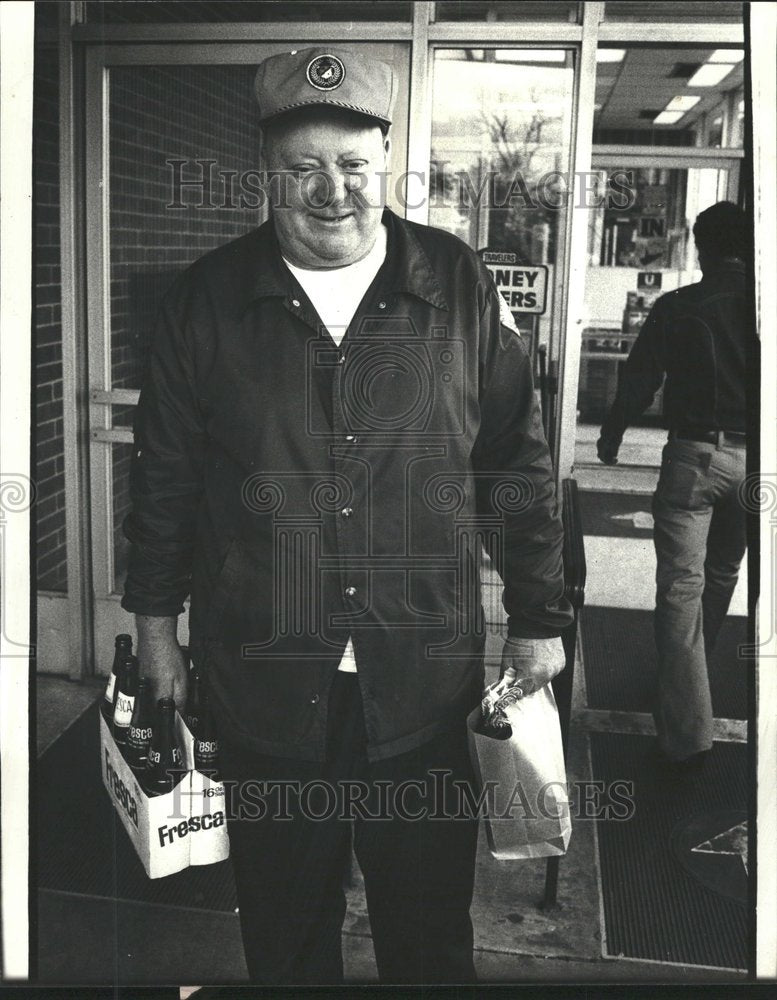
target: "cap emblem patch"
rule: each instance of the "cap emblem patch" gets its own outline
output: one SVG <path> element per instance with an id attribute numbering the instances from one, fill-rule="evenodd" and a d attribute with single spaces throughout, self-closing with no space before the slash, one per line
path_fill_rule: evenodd
<path id="1" fill-rule="evenodd" d="M 307 67 L 306 73 L 308 81 L 314 88 L 323 91 L 332 91 L 341 85 L 345 78 L 345 68 L 341 60 L 333 55 L 325 54 L 318 56 L 311 60 Z"/>

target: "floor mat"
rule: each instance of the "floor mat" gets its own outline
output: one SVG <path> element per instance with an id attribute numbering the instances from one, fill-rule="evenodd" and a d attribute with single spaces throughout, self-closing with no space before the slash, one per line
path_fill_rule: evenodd
<path id="1" fill-rule="evenodd" d="M 237 904 L 230 861 L 208 866 L 193 867 L 161 879 L 149 880 L 102 784 L 100 765 L 99 706 L 96 702 L 39 758 L 37 777 L 38 799 L 38 884 L 40 888 L 167 905 L 233 912 Z"/>
<path id="2" fill-rule="evenodd" d="M 620 780 L 634 780 L 634 812 L 630 819 L 597 821 L 607 955 L 646 960 L 735 969 L 746 969 L 748 924 L 746 860 L 742 850 L 742 824 L 746 821 L 747 747 L 740 744 L 716 743 L 702 775 L 684 783 L 672 783 L 658 774 L 650 759 L 653 741 L 647 737 L 600 733 L 590 735 L 593 777 L 606 784 Z M 731 836 L 732 828 L 740 832 L 739 840 Z"/>
<path id="3" fill-rule="evenodd" d="M 603 710 L 645 712 L 651 712 L 656 672 L 656 657 L 653 633 L 653 613 L 649 611 L 586 606 L 581 613 L 581 633 L 588 708 Z M 724 623 L 708 670 L 715 718 L 746 719 L 748 707 L 747 697 L 750 662 L 739 657 L 737 648 L 746 641 L 747 618 L 729 616 Z"/>
<path id="4" fill-rule="evenodd" d="M 652 496 L 580 490 L 578 494 L 584 535 L 619 537 L 653 538 L 653 520 L 651 510 Z"/>

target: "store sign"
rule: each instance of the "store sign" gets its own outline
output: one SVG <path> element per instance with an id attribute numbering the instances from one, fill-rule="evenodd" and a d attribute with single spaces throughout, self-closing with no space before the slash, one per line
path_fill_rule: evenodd
<path id="1" fill-rule="evenodd" d="M 666 238 L 666 219 L 661 217 L 651 216 L 642 216 L 639 221 L 639 236 L 644 239 Z"/>
<path id="2" fill-rule="evenodd" d="M 544 265 L 527 265 L 519 264 L 517 254 L 507 251 L 482 251 L 482 257 L 493 277 L 498 290 L 513 313 L 540 315 L 544 314 L 547 303 L 548 267 Z"/>
<path id="3" fill-rule="evenodd" d="M 658 271 L 648 271 L 638 273 L 637 278 L 637 290 L 660 290 L 662 287 L 662 272 Z"/>

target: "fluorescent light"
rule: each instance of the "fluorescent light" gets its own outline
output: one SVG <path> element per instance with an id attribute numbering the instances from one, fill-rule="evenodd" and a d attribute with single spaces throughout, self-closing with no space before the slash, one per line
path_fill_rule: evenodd
<path id="1" fill-rule="evenodd" d="M 520 63 L 531 62 L 564 63 L 567 55 L 566 51 L 549 49 L 496 49 L 495 54 L 495 61 Z"/>
<path id="2" fill-rule="evenodd" d="M 717 49 L 707 58 L 707 63 L 713 64 L 736 64 L 742 61 L 744 56 L 743 50 L 739 49 Z"/>
<path id="3" fill-rule="evenodd" d="M 662 111 L 654 120 L 654 124 L 665 125 L 675 124 L 684 116 L 685 112 L 677 111 Z"/>
<path id="4" fill-rule="evenodd" d="M 701 99 L 699 96 L 685 95 L 680 95 L 672 98 L 666 106 L 665 110 L 671 112 L 679 111 L 686 112 L 693 108 Z"/>
<path id="5" fill-rule="evenodd" d="M 597 63 L 616 63 L 620 62 L 624 59 L 626 50 L 624 49 L 602 48 L 598 48 L 596 59 Z"/>
<path id="6" fill-rule="evenodd" d="M 712 63 L 707 63 L 700 67 L 687 83 L 688 88 L 701 87 L 713 87 L 720 83 L 734 68 L 734 64 Z"/>

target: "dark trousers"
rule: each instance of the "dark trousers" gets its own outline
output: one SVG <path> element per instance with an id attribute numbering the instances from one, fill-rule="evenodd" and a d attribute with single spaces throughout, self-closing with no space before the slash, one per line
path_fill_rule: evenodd
<path id="1" fill-rule="evenodd" d="M 654 542 L 657 558 L 657 584 L 654 626 L 658 658 L 658 697 L 654 715 L 659 743 L 668 756 L 679 760 L 712 748 L 714 723 L 707 664 L 727 613 L 746 546 L 746 515 L 739 493 L 746 474 L 746 450 L 743 443 L 703 443 L 671 437 L 664 450 L 660 477 L 653 502 Z"/>
<path id="2" fill-rule="evenodd" d="M 368 763 L 361 698 L 356 674 L 337 672 L 330 693 L 326 762 L 321 764 L 262 756 L 224 742 L 221 761 L 224 780 L 239 783 L 231 792 L 229 832 L 246 960 L 252 981 L 266 984 L 343 982 L 341 933 L 346 907 L 343 880 L 350 860 L 351 840 L 363 875 L 378 972 L 381 982 L 474 982 L 473 935 L 469 911 L 473 892 L 477 830 L 460 783 L 473 788 L 464 721 L 459 732 L 442 734 L 415 750 L 377 763 Z M 258 811 L 265 805 L 264 815 L 252 819 L 249 813 Z M 271 790 L 256 783 L 277 782 Z"/>

